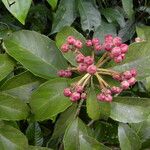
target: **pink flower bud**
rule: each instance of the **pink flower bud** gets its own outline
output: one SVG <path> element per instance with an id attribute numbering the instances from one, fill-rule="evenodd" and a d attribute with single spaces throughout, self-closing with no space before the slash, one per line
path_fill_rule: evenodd
<path id="1" fill-rule="evenodd" d="M 97 67 L 95 65 L 91 65 L 87 68 L 87 72 L 90 74 L 95 74 L 97 70 Z"/>
<path id="2" fill-rule="evenodd" d="M 104 43 L 103 46 L 106 51 L 111 51 L 112 49 L 112 45 L 113 47 L 112 43 Z"/>
<path id="3" fill-rule="evenodd" d="M 84 58 L 84 63 L 87 63 L 85 64 L 90 65 L 94 63 L 94 59 L 90 56 L 88 56 Z"/>
<path id="4" fill-rule="evenodd" d="M 93 38 L 92 40 L 92 44 L 95 45 L 100 44 L 100 42 L 98 38 Z"/>
<path id="5" fill-rule="evenodd" d="M 87 40 L 86 43 L 87 48 L 88 47 L 92 46 L 92 41 L 91 40 Z"/>
<path id="6" fill-rule="evenodd" d="M 69 70 L 65 70 L 65 76 L 64 77 L 68 78 L 72 76 L 72 72 Z"/>
<path id="7" fill-rule="evenodd" d="M 125 58 L 125 54 L 121 54 L 122 60 L 126 59 Z"/>
<path id="8" fill-rule="evenodd" d="M 85 56 L 82 54 L 78 54 L 75 59 L 76 59 L 77 63 L 83 63 L 84 61 Z"/>
<path id="9" fill-rule="evenodd" d="M 122 39 L 119 37 L 115 37 L 113 40 L 114 47 L 115 46 L 120 46 L 122 42 Z"/>
<path id="10" fill-rule="evenodd" d="M 67 43 L 71 45 L 74 45 L 76 40 L 75 39 L 73 36 L 68 36 L 67 39 Z"/>
<path id="11" fill-rule="evenodd" d="M 125 71 L 123 74 L 123 75 L 125 79 L 129 79 L 133 76 L 132 75 L 130 71 Z"/>
<path id="12" fill-rule="evenodd" d="M 67 44 L 63 44 L 61 47 L 61 51 L 65 53 L 69 51 L 69 45 Z"/>
<path id="13" fill-rule="evenodd" d="M 121 53 L 126 53 L 128 50 L 128 45 L 126 44 L 122 44 L 120 45 Z"/>
<path id="14" fill-rule="evenodd" d="M 134 78 L 137 74 L 137 70 L 134 68 L 130 70 L 130 72 Z"/>
<path id="15" fill-rule="evenodd" d="M 113 97 L 110 95 L 106 95 L 105 100 L 106 101 L 108 102 L 112 102 Z"/>
<path id="16" fill-rule="evenodd" d="M 119 56 L 114 58 L 115 63 L 119 63 L 123 61 L 121 60 L 123 60 L 121 55 L 119 55 Z"/>
<path id="17" fill-rule="evenodd" d="M 87 94 L 86 93 L 82 93 L 81 95 L 81 99 L 85 99 L 84 100 L 87 98 Z"/>
<path id="18" fill-rule="evenodd" d="M 111 92 L 114 94 L 117 94 L 121 93 L 122 89 L 118 87 L 114 86 L 111 88 Z"/>
<path id="19" fill-rule="evenodd" d="M 84 89 L 82 86 L 78 85 L 75 87 L 75 91 L 79 93 L 82 93 Z"/>
<path id="20" fill-rule="evenodd" d="M 94 48 L 94 50 L 98 51 L 102 50 L 102 46 L 100 45 L 95 45 Z"/>
<path id="21" fill-rule="evenodd" d="M 118 81 L 122 81 L 122 78 L 120 74 L 113 74 L 113 78 Z"/>
<path id="22" fill-rule="evenodd" d="M 136 83 L 136 79 L 133 77 L 129 79 L 128 82 L 130 85 L 131 86 L 135 84 Z"/>
<path id="23" fill-rule="evenodd" d="M 106 100 L 105 99 L 105 95 L 102 93 L 101 93 L 97 95 L 97 100 L 102 101 Z"/>
<path id="24" fill-rule="evenodd" d="M 76 40 L 74 44 L 75 47 L 79 49 L 83 48 L 82 47 L 82 42 L 80 40 Z"/>
<path id="25" fill-rule="evenodd" d="M 80 100 L 80 93 L 76 92 L 73 92 L 70 97 L 70 99 L 72 102 L 76 102 L 76 101 Z"/>
<path id="26" fill-rule="evenodd" d="M 65 77 L 65 72 L 66 74 L 65 70 L 59 70 L 57 73 L 58 76 L 61 77 Z"/>
<path id="27" fill-rule="evenodd" d="M 119 57 L 117 56 L 121 55 L 121 49 L 118 47 L 114 47 L 111 52 L 111 54 L 115 57 Z"/>
<path id="28" fill-rule="evenodd" d="M 114 37 L 110 34 L 109 34 L 107 35 L 106 35 L 104 39 L 105 39 L 105 42 L 112 42 L 113 38 Z"/>
<path id="29" fill-rule="evenodd" d="M 86 72 L 88 66 L 86 66 L 88 65 L 84 63 L 80 63 L 78 67 L 78 71 L 81 72 Z"/>
<path id="30" fill-rule="evenodd" d="M 125 80 L 121 82 L 121 86 L 124 90 L 128 89 L 130 85 L 128 81 Z"/>
<path id="31" fill-rule="evenodd" d="M 64 91 L 64 96 L 69 97 L 70 97 L 72 93 L 70 88 L 65 88 Z"/>
<path id="32" fill-rule="evenodd" d="M 112 90 L 106 89 L 102 89 L 102 94 L 103 92 L 106 96 L 108 94 L 112 94 L 111 91 Z"/>

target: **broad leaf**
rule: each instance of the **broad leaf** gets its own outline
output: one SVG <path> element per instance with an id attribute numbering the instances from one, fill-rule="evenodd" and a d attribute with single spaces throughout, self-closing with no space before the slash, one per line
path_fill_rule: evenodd
<path id="1" fill-rule="evenodd" d="M 13 71 L 14 67 L 14 62 L 13 61 L 8 55 L 4 54 L 0 54 L 0 81 L 3 79 L 9 74 Z"/>
<path id="2" fill-rule="evenodd" d="M 88 133 L 86 125 L 78 118 L 76 119 L 70 124 L 65 133 L 63 141 L 64 143 L 65 150 L 86 150 L 84 149 L 88 150 L 95 149 L 105 150 L 109 150 L 109 148 L 108 148 L 91 137 L 88 136 L 89 133 Z"/>
<path id="3" fill-rule="evenodd" d="M 122 2 L 123 8 L 126 13 L 130 19 L 132 19 L 134 11 L 133 10 L 133 0 L 122 0 Z"/>
<path id="4" fill-rule="evenodd" d="M 81 20 L 82 29 L 85 30 L 83 31 L 90 30 L 88 31 L 95 30 L 101 23 L 101 16 L 99 11 L 94 5 L 93 1 L 91 0 L 78 0 L 78 7 Z"/>
<path id="5" fill-rule="evenodd" d="M 4 125 L 0 126 L 0 148 L 3 150 L 27 150 L 28 148 L 28 142 L 26 138 L 23 134 L 22 132 L 21 132 L 17 129 L 13 127 L 7 125 Z"/>
<path id="6" fill-rule="evenodd" d="M 53 150 L 51 149 L 46 147 L 34 146 L 30 146 L 29 145 L 28 150 Z"/>
<path id="7" fill-rule="evenodd" d="M 30 144 L 37 146 L 42 146 L 43 142 L 43 138 L 42 133 L 40 126 L 38 122 L 32 122 L 34 123 L 30 123 L 26 131 L 26 135 Z"/>
<path id="8" fill-rule="evenodd" d="M 135 130 L 132 130 L 127 124 L 123 124 L 121 122 L 118 128 L 118 135 L 120 144 L 121 150 L 140 150 L 141 146 L 141 142 L 139 137 L 138 136 L 134 131 Z"/>
<path id="9" fill-rule="evenodd" d="M 67 26 L 65 27 L 57 34 L 56 39 L 56 43 L 59 49 L 60 49 L 62 45 L 66 42 L 67 37 L 71 35 L 80 40 L 84 43 L 85 43 L 85 39 L 82 34 L 77 31 L 73 28 L 71 27 L 67 27 Z M 69 52 L 67 53 L 63 53 L 63 55 L 73 66 L 77 66 L 77 64 L 74 58 L 75 58 L 75 54 L 73 52 Z M 91 52 L 88 48 L 87 49 L 84 45 L 81 51 L 86 55 L 91 53 Z"/>
<path id="10" fill-rule="evenodd" d="M 42 120 L 49 119 L 55 116 L 59 113 L 63 111 L 68 108 L 71 104 L 70 100 L 63 95 L 63 89 L 66 87 L 68 87 L 68 81 L 67 79 L 63 79 L 59 78 L 61 79 L 52 79 L 43 84 L 32 94 L 30 102 L 30 105 L 35 116 L 35 119 L 38 120 Z"/>
<path id="11" fill-rule="evenodd" d="M 11 78 L 4 83 L 0 89 L 1 91 L 9 94 L 27 102 L 28 102 L 29 99 L 32 93 L 44 80 L 42 80 L 42 79 L 35 76 L 29 72 L 25 72 L 20 74 L 16 76 L 15 76 L 12 78 Z"/>
<path id="12" fill-rule="evenodd" d="M 19 120 L 26 119 L 29 113 L 29 110 L 26 104 L 19 99 L 13 97 L 9 95 L 4 93 L 0 93 L 0 119 L 7 120 Z"/>
<path id="13" fill-rule="evenodd" d="M 98 27 L 94 33 L 94 37 L 95 37 L 99 38 L 102 43 L 104 40 L 105 35 L 110 34 L 114 35 L 115 37 L 116 33 L 116 28 L 113 24 L 107 23 L 103 21 L 99 27 Z"/>
<path id="14" fill-rule="evenodd" d="M 144 26 L 140 27 L 136 27 L 136 31 L 138 36 L 139 37 L 147 41 L 148 40 L 150 40 L 150 27 L 148 26 Z"/>
<path id="15" fill-rule="evenodd" d="M 56 8 L 58 0 L 47 0 L 48 2 L 51 6 L 53 10 Z"/>
<path id="16" fill-rule="evenodd" d="M 2 0 L 2 1 L 10 13 L 15 17 L 23 24 L 25 24 L 25 20 L 31 4 L 32 0 L 20 0 L 22 1 L 18 0 L 13 1 L 7 0 Z"/>
<path id="17" fill-rule="evenodd" d="M 38 33 L 33 31 L 23 30 L 21 31 L 15 32 L 8 37 L 8 38 L 4 40 L 4 43 L 6 47 L 6 50 L 8 53 L 10 55 L 18 61 L 25 67 L 36 75 L 37 75 L 46 79 L 48 79 L 52 77 L 56 77 L 57 75 L 57 71 L 62 68 L 66 67 L 66 65 L 67 65 L 65 60 L 62 56 L 60 52 L 57 48 L 54 42 L 47 37 Z"/>
<path id="18" fill-rule="evenodd" d="M 60 29 L 64 27 L 65 26 L 70 26 L 72 24 L 76 17 L 76 10 L 75 6 L 76 6 L 75 0 L 61 0 L 59 4 L 58 8 L 54 17 L 54 21 L 53 21 L 51 34 L 60 31 Z"/>
<path id="19" fill-rule="evenodd" d="M 118 98 L 114 98 L 113 102 L 111 104 L 111 112 L 110 117 L 115 120 L 120 122 L 127 123 L 136 123 L 141 122 L 147 119 L 150 113 L 150 99 L 146 98 L 124 97 L 116 97 Z"/>

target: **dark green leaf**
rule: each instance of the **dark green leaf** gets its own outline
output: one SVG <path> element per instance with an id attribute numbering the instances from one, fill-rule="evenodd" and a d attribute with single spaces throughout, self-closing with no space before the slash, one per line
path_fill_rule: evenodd
<path id="1" fill-rule="evenodd" d="M 71 105 L 69 98 L 66 98 L 63 94 L 63 89 L 66 87 L 68 87 L 68 83 L 69 84 L 67 79 L 63 79 L 59 78 L 61 79 L 52 79 L 41 85 L 32 95 L 30 102 L 30 104 L 36 120 L 42 120 L 49 119 L 55 116 L 59 113 L 63 111 Z"/>
<path id="2" fill-rule="evenodd" d="M 76 10 L 75 6 L 76 6 L 75 0 L 61 0 L 59 4 L 58 8 L 54 17 L 54 21 L 53 21 L 51 34 L 60 31 L 60 29 L 64 27 L 65 26 L 70 26 L 72 24 L 76 17 Z"/>
<path id="3" fill-rule="evenodd" d="M 0 148 L 3 150 L 27 150 L 28 148 L 28 142 L 25 136 L 18 130 L 17 129 L 7 125 L 3 125 L 1 126 L 0 127 Z"/>
<path id="4" fill-rule="evenodd" d="M 111 112 L 110 117 L 115 120 L 120 122 L 127 123 L 136 123 L 141 122 L 147 119 L 150 113 L 150 99 L 146 98 L 141 98 L 125 97 L 116 97 L 118 98 L 114 98 L 114 100 L 111 104 Z"/>
<path id="5" fill-rule="evenodd" d="M 29 72 L 25 72 L 20 74 L 16 76 L 15 76 L 12 78 L 11 78 L 4 83 L 1 88 L 1 91 L 9 94 L 27 102 L 28 102 L 29 99 L 32 93 L 44 80 L 41 79 L 35 76 Z"/>
<path id="6" fill-rule="evenodd" d="M 6 51 L 13 57 L 18 61 L 25 67 L 35 74 L 41 77 L 48 79 L 52 77 L 56 77 L 58 69 L 64 68 L 67 65 L 65 60 L 62 56 L 60 52 L 57 48 L 54 42 L 47 37 L 36 32 L 32 31 L 23 30 L 14 33 L 6 39 L 5 38 L 4 43 L 6 47 Z"/>
<path id="7" fill-rule="evenodd" d="M 18 0 L 13 1 L 7 0 L 2 0 L 2 1 L 10 13 L 15 17 L 23 24 L 25 24 L 25 20 L 29 9 L 31 4 L 32 0 L 20 0 L 22 1 Z"/>
<path id="8" fill-rule="evenodd" d="M 141 142 L 138 136 L 134 131 L 135 130 L 133 130 L 126 124 L 124 124 L 120 123 L 118 130 L 118 135 L 120 144 L 121 150 L 140 150 L 141 146 Z"/>
<path id="9" fill-rule="evenodd" d="M 78 7 L 81 20 L 82 29 L 85 31 L 87 30 L 92 31 L 90 30 L 95 30 L 101 23 L 101 17 L 100 13 L 96 7 L 94 5 L 92 0 L 78 0 Z"/>
<path id="10" fill-rule="evenodd" d="M 26 104 L 19 99 L 13 97 L 4 93 L 0 93 L 0 119 L 7 120 L 19 120 L 26 119 L 29 113 L 29 110 Z"/>
<path id="11" fill-rule="evenodd" d="M 0 54 L 0 81 L 3 79 L 9 74 L 13 71 L 14 67 L 14 63 L 10 57 L 8 55 L 4 54 Z"/>

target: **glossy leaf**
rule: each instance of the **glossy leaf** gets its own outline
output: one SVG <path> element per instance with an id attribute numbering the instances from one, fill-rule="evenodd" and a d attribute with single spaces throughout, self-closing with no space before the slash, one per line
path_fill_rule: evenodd
<path id="1" fill-rule="evenodd" d="M 13 61 L 8 55 L 4 54 L 0 54 L 0 81 L 3 79 L 9 74 L 13 71 L 14 67 L 14 62 Z"/>
<path id="2" fill-rule="evenodd" d="M 28 142 L 26 138 L 23 134 L 22 132 L 21 132 L 17 129 L 13 127 L 7 125 L 4 125 L 0 126 L 0 148 L 3 150 L 27 150 L 28 148 Z"/>
<path id="3" fill-rule="evenodd" d="M 36 75 L 37 75 L 46 79 L 48 79 L 52 77 L 56 77 L 57 75 L 57 71 L 62 68 L 66 67 L 66 65 L 67 65 L 60 52 L 57 48 L 54 42 L 47 37 L 38 33 L 33 31 L 23 30 L 21 31 L 15 32 L 12 34 L 6 39 L 4 41 L 5 47 L 6 45 L 6 50 L 8 53 L 10 55 L 18 61 L 25 67 Z"/>
<path id="4" fill-rule="evenodd" d="M 133 0 L 122 0 L 122 3 L 124 11 L 125 11 L 130 19 L 132 19 L 134 11 L 133 10 Z"/>
<path id="5" fill-rule="evenodd" d="M 148 98 L 144 98 L 122 97 L 116 97 L 118 98 L 114 98 L 113 102 L 111 104 L 111 112 L 110 117 L 115 120 L 120 122 L 127 123 L 136 123 L 141 122 L 147 119 L 150 113 L 150 99 Z"/>
<path id="6" fill-rule="evenodd" d="M 19 120 L 26 119 L 29 113 L 29 110 L 26 104 L 19 99 L 16 98 L 4 93 L 0 93 L 0 119 L 7 120 Z"/>
<path id="7" fill-rule="evenodd" d="M 51 34 L 55 33 L 59 31 L 64 27 L 66 26 L 70 26 L 72 24 L 76 17 L 76 10 L 75 5 L 76 7 L 75 0 L 61 0 L 59 4 L 58 8 L 55 15 L 54 21 L 53 21 Z"/>
<path id="8" fill-rule="evenodd" d="M 71 104 L 70 100 L 63 95 L 63 89 L 66 87 L 68 87 L 68 83 L 67 79 L 63 79 L 59 78 L 59 79 L 52 79 L 43 84 L 32 94 L 30 102 L 30 105 L 34 114 L 36 120 L 44 120 L 49 119 L 55 116 L 59 113 L 63 111 L 68 108 Z"/>
<path id="9" fill-rule="evenodd" d="M 34 123 L 30 123 L 26 131 L 26 135 L 28 139 L 29 143 L 31 143 L 33 145 L 38 146 L 42 146 L 43 142 L 44 138 L 43 140 L 42 132 L 40 126 L 38 122 L 32 122 Z"/>
<path id="10" fill-rule="evenodd" d="M 15 17 L 23 24 L 25 24 L 25 20 L 29 10 L 32 0 L 20 0 L 22 1 L 18 0 L 13 1 L 7 0 L 2 0 L 2 1 L 10 13 Z"/>
<path id="11" fill-rule="evenodd" d="M 35 76 L 29 72 L 25 72 L 20 74 L 16 76 L 15 76 L 12 78 L 11 78 L 4 83 L 1 88 L 1 91 L 9 94 L 27 102 L 28 102 L 29 99 L 32 93 L 44 80 L 42 80 L 42 79 Z"/>
<path id="12" fill-rule="evenodd" d="M 56 43 L 59 49 L 60 49 L 62 45 L 66 42 L 67 37 L 71 35 L 80 40 L 84 43 L 85 43 L 85 39 L 82 34 L 75 30 L 74 28 L 70 27 L 65 27 L 57 34 L 56 39 Z M 75 58 L 75 54 L 73 52 L 69 52 L 67 53 L 63 53 L 63 56 L 74 66 L 78 65 L 77 64 L 74 58 Z M 91 53 L 91 51 L 84 46 L 81 51 L 86 55 Z"/>
<path id="13" fill-rule="evenodd" d="M 84 149 L 89 150 L 94 149 L 109 150 L 109 148 L 108 148 L 91 137 L 88 136 L 88 133 L 87 128 L 83 122 L 79 119 L 78 118 L 76 119 L 70 124 L 65 133 L 63 143 L 64 141 L 64 144 L 65 150 L 86 150 Z"/>
<path id="14" fill-rule="evenodd" d="M 58 0 L 47 0 L 48 2 L 51 6 L 53 10 L 56 8 Z"/>
<path id="15" fill-rule="evenodd" d="M 98 27 L 94 33 L 94 37 L 95 37 L 99 38 L 102 43 L 104 40 L 105 35 L 110 34 L 114 35 L 115 37 L 116 33 L 116 29 L 114 25 L 109 23 L 107 23 L 103 21 L 99 27 Z"/>
<path id="16" fill-rule="evenodd" d="M 140 150 L 141 146 L 141 142 L 139 137 L 138 136 L 134 131 L 135 130 L 132 130 L 127 124 L 123 124 L 121 122 L 118 128 L 118 135 L 120 144 L 121 150 Z"/>
<path id="17" fill-rule="evenodd" d="M 92 31 L 90 30 L 95 30 L 101 23 L 101 16 L 99 11 L 94 5 L 92 0 L 78 0 L 78 7 L 81 20 L 82 29 L 85 31 L 87 30 Z"/>

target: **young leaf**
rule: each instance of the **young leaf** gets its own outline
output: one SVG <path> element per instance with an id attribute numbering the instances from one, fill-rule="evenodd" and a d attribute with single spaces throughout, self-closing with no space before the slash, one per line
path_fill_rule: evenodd
<path id="1" fill-rule="evenodd" d="M 12 78 L 11 78 L 4 83 L 0 89 L 1 91 L 9 94 L 13 96 L 17 97 L 22 100 L 26 102 L 28 102 L 29 99 L 33 91 L 43 82 L 44 82 L 44 80 L 35 76 L 29 72 L 25 72 L 20 74 L 16 76 L 15 76 Z"/>
<path id="2" fill-rule="evenodd" d="M 9 74 L 13 71 L 14 67 L 14 62 L 13 61 L 8 55 L 4 54 L 0 54 L 0 81 L 3 79 Z"/>
<path id="3" fill-rule="evenodd" d="M 5 46 L 8 53 L 10 55 L 18 61 L 25 67 L 35 74 L 46 79 L 48 79 L 52 77 L 56 77 L 57 75 L 57 71 L 62 68 L 65 68 L 67 64 L 65 60 L 62 56 L 60 52 L 57 48 L 54 42 L 47 37 L 36 32 L 32 31 L 24 30 L 20 30 L 22 31 L 15 32 L 12 34 L 7 38 L 4 41 Z"/>
<path id="4" fill-rule="evenodd" d="M 121 122 L 118 128 L 118 135 L 120 144 L 121 150 L 140 150 L 141 146 L 141 142 L 137 134 L 126 124 L 123 124 Z"/>
<path id="5" fill-rule="evenodd" d="M 101 16 L 99 11 L 94 5 L 92 0 L 78 0 L 78 7 L 81 20 L 82 29 L 85 31 L 87 30 L 92 31 L 90 30 L 95 30 L 101 23 Z"/>
<path id="6" fill-rule="evenodd" d="M 76 10 L 75 6 L 76 6 L 75 0 L 61 0 L 59 4 L 58 8 L 56 12 L 52 26 L 52 29 L 51 34 L 58 32 L 62 28 L 65 26 L 70 26 L 72 24 L 76 17 Z"/>
<path id="7" fill-rule="evenodd" d="M 2 1 L 10 13 L 15 17 L 23 24 L 25 24 L 25 20 L 31 4 L 32 0 L 20 0 L 22 1 L 18 0 L 13 1 L 7 0 L 2 0 Z"/>
<path id="8" fill-rule="evenodd" d="M 130 19 L 132 19 L 134 11 L 133 10 L 133 0 L 122 0 L 122 3 L 124 11 L 125 11 Z"/>
<path id="9" fill-rule="evenodd" d="M 47 0 L 47 1 L 51 6 L 53 10 L 56 8 L 58 0 Z"/>
<path id="10" fill-rule="evenodd" d="M 37 146 L 42 146 L 43 142 L 44 138 L 43 140 L 42 132 L 40 126 L 38 122 L 32 122 L 34 123 L 30 123 L 26 131 L 26 135 L 30 144 Z"/>
<path id="11" fill-rule="evenodd" d="M 63 44 L 65 43 L 68 36 L 73 36 L 78 39 L 82 41 L 84 43 L 85 43 L 85 39 L 83 35 L 74 29 L 74 28 L 66 26 L 67 27 L 65 27 L 57 34 L 56 39 L 56 43 L 59 49 L 60 49 Z M 75 54 L 73 52 L 69 52 L 67 53 L 63 53 L 63 55 L 73 66 L 77 66 L 77 64 L 74 58 L 75 58 Z M 91 51 L 88 49 L 86 48 L 88 47 L 83 46 L 82 50 L 80 51 L 84 53 L 82 54 L 88 55 L 86 54 L 90 54 Z"/>
<path id="12" fill-rule="evenodd" d="M 52 79 L 43 84 L 34 92 L 33 93 L 31 97 L 30 104 L 31 107 L 35 117 L 35 120 L 44 120 L 49 119 L 55 116 L 59 113 L 63 111 L 68 108 L 71 104 L 70 100 L 63 95 L 63 92 L 64 88 L 68 87 L 68 81 L 67 79 L 63 79 L 59 78 L 61 79 Z"/>
<path id="13" fill-rule="evenodd" d="M 27 150 L 28 148 L 28 143 L 27 139 L 24 134 L 17 129 L 8 125 L 0 125 L 0 148 L 3 150 Z"/>
<path id="14" fill-rule="evenodd" d="M 0 119 L 7 120 L 21 120 L 26 119 L 29 113 L 29 110 L 26 104 L 19 99 L 13 97 L 9 95 L 4 93 L 0 93 Z"/>
<path id="15" fill-rule="evenodd" d="M 111 104 L 111 112 L 110 117 L 115 120 L 120 122 L 127 123 L 136 123 L 141 122 L 147 119 L 150 113 L 150 99 L 146 98 L 124 97 L 116 97 L 118 98 L 114 98 L 113 102 Z"/>

